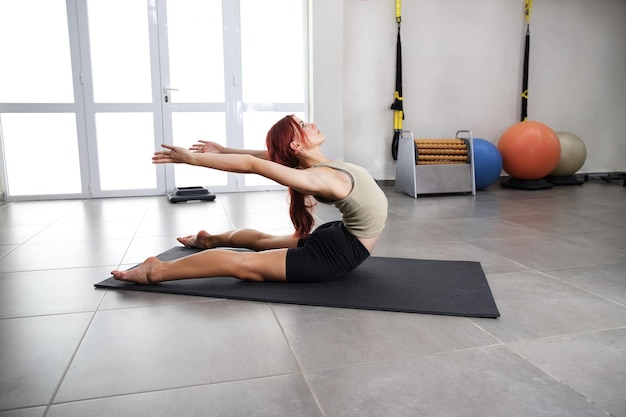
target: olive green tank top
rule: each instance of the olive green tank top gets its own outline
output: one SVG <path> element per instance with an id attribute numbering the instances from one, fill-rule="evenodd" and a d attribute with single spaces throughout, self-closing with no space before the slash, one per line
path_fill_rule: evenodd
<path id="1" fill-rule="evenodd" d="M 332 204 L 336 206 L 342 215 L 343 224 L 354 236 L 362 238 L 377 238 L 384 228 L 387 216 L 388 201 L 385 195 L 369 172 L 365 169 L 357 165 L 337 160 L 331 162 L 316 164 L 315 167 L 329 167 L 344 172 L 352 178 L 352 190 L 345 198 L 335 201 L 330 201 L 314 196 L 317 201 L 324 204 Z"/>

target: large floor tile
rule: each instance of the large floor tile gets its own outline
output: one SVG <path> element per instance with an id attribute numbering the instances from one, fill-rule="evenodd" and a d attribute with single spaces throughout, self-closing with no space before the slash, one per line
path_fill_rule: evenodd
<path id="1" fill-rule="evenodd" d="M 518 342 L 509 346 L 529 361 L 568 386 L 579 392 L 592 402 L 615 417 L 626 416 L 626 397 L 624 387 L 626 387 L 626 328 L 581 334 L 576 335 Z"/>
<path id="2" fill-rule="evenodd" d="M 618 264 L 598 265 L 544 271 L 545 273 L 558 279 L 597 295 L 601 296 L 620 304 L 626 307 L 626 263 L 616 263 Z"/>
<path id="3" fill-rule="evenodd" d="M 300 306 L 274 305 L 273 307 L 298 361 L 305 372 L 314 370 L 352 365 L 413 356 L 421 356 L 441 352 L 500 343 L 464 318 L 388 312 Z M 437 332 L 427 330 L 437 328 Z"/>
<path id="4" fill-rule="evenodd" d="M 586 190 L 561 190 L 560 198 L 554 195 L 539 199 L 527 200 L 527 204 L 539 208 L 545 212 L 561 212 L 571 214 L 580 214 L 608 208 L 600 199 L 590 198 Z M 576 191 L 582 191 L 578 194 Z"/>
<path id="5" fill-rule="evenodd" d="M 610 229 L 599 232 L 587 232 L 583 233 L 573 230 L 569 233 L 561 235 L 562 238 L 578 243 L 587 247 L 601 249 L 611 252 L 618 253 L 622 255 L 626 255 L 626 225 L 622 227 L 611 227 Z"/>
<path id="6" fill-rule="evenodd" d="M 601 232 L 610 230 L 611 226 L 600 222 L 590 220 L 585 222 L 581 221 L 581 216 L 570 214 L 565 210 L 554 210 L 524 215 L 506 215 L 501 218 L 510 223 L 538 230 L 547 234 L 561 234 L 576 231 L 577 233 L 588 232 Z"/>
<path id="7" fill-rule="evenodd" d="M 546 235 L 519 237 L 515 236 L 475 241 L 474 244 L 490 252 L 512 260 L 533 269 L 547 269 L 614 263 L 622 262 L 626 260 L 623 255 L 597 248 L 585 246 L 559 237 Z"/>
<path id="8" fill-rule="evenodd" d="M 213 216 L 223 216 L 228 214 L 219 198 L 211 202 L 205 201 L 193 201 L 178 203 L 172 203 L 165 197 L 160 198 L 156 197 L 153 200 L 144 217 L 145 220 L 155 220 L 174 217 L 182 217 L 187 218 Z"/>
<path id="9" fill-rule="evenodd" d="M 211 300 L 224 300 L 222 299 L 215 299 L 204 297 L 147 292 L 133 291 L 126 291 L 103 289 L 95 289 L 95 292 L 100 293 L 103 298 L 99 308 L 101 310 L 108 310 L 139 307 L 146 307 L 163 305 L 184 303 L 205 302 Z M 111 276 L 108 274 L 102 278 L 102 280 Z"/>
<path id="10" fill-rule="evenodd" d="M 594 210 L 587 212 L 580 212 L 579 217 L 583 218 L 584 216 L 585 221 L 592 221 L 610 226 L 617 227 L 626 228 L 626 220 L 623 215 L 626 205 L 622 205 L 621 207 L 613 207 Z M 622 197 L 622 199 L 626 200 L 626 195 Z"/>
<path id="11" fill-rule="evenodd" d="M 288 202 L 288 192 L 285 190 L 280 190 L 276 191 L 258 192 L 236 193 L 223 193 L 217 194 L 216 199 L 229 213 L 242 213 L 246 211 L 251 211 L 255 209 L 265 212 L 271 212 L 275 210 L 281 210 L 280 213 L 287 212 Z"/>
<path id="12" fill-rule="evenodd" d="M 0 259 L 0 271 L 8 272 L 53 269 L 61 269 L 111 265 L 119 264 L 130 243 L 130 239 L 112 239 L 108 240 L 88 241 L 70 241 L 23 244 Z"/>
<path id="13" fill-rule="evenodd" d="M 558 382 L 504 347 L 490 347 L 465 350 L 434 356 L 391 361 L 362 366 L 335 369 L 309 374 L 307 378 L 326 416 L 338 417 L 359 416 L 412 417 L 416 416 L 443 417 L 469 417 L 502 416 L 512 417 L 549 416 L 555 417 L 588 416 L 606 417 L 605 413 L 574 391 Z"/>
<path id="14" fill-rule="evenodd" d="M 23 225 L 46 225 L 56 221 L 83 204 L 81 200 L 59 200 L 57 201 L 11 202 L 0 209 L 0 225 L 10 225 L 14 226 Z"/>
<path id="15" fill-rule="evenodd" d="M 159 392 L 108 398 L 52 406 L 46 417 L 117 417 L 122 416 L 145 417 L 169 417 L 173 416 L 196 417 L 239 417 L 243 416 L 270 417 L 288 416 L 293 417 L 321 417 L 320 411 L 303 378 L 298 375 L 293 375 L 240 381 Z"/>
<path id="16" fill-rule="evenodd" d="M 473 243 L 456 241 L 429 243 L 427 236 L 422 239 L 417 238 L 410 244 L 403 242 L 399 242 L 395 244 L 383 244 L 375 248 L 374 255 L 381 256 L 420 259 L 447 260 L 473 261 L 480 262 L 485 273 L 499 273 L 520 271 L 528 269 L 523 265 L 496 253 L 482 248 Z"/>
<path id="17" fill-rule="evenodd" d="M 333 206 L 321 204 L 317 204 L 313 210 L 313 214 L 315 219 L 316 225 L 320 225 L 328 222 L 337 221 L 341 220 L 341 215 L 335 207 Z"/>
<path id="18" fill-rule="evenodd" d="M 175 246 L 181 246 L 181 244 L 175 239 L 181 235 L 160 235 L 162 236 L 142 237 L 135 237 L 125 253 L 121 262 L 123 264 L 130 264 L 135 265 L 141 263 L 149 257 L 158 255 L 170 249 Z"/>
<path id="19" fill-rule="evenodd" d="M 522 202 L 526 204 L 533 204 L 533 202 L 538 202 L 544 200 L 561 200 L 572 196 L 572 191 L 579 191 L 569 187 L 555 187 L 548 189 L 527 191 L 529 190 L 521 190 L 510 188 L 505 188 L 500 186 L 497 192 L 498 198 L 510 201 L 515 201 Z M 499 182 L 501 183 L 509 180 L 508 178 Z"/>
<path id="20" fill-rule="evenodd" d="M 608 300 L 567 284 L 535 271 L 525 271 L 516 273 L 496 274 L 489 276 L 490 286 L 501 315 L 497 320 L 486 320 L 470 319 L 488 332 L 504 342 L 582 332 L 626 326 L 626 308 Z"/>
<path id="21" fill-rule="evenodd" d="M 228 301 L 181 304 L 152 307 L 102 311 L 98 312 L 80 348 L 54 401 L 61 402 L 198 385 L 203 384 L 293 373 L 298 371 L 298 367 L 269 306 L 259 303 Z"/>
<path id="22" fill-rule="evenodd" d="M 286 218 L 289 221 L 288 198 L 288 193 L 285 191 L 270 191 L 266 192 L 235 193 L 225 194 L 220 194 L 216 197 L 233 219 L 236 227 L 243 227 L 237 225 L 234 219 L 247 220 L 253 221 L 255 213 L 262 217 L 257 217 L 257 225 L 259 219 L 274 218 L 277 220 Z"/>
<path id="23" fill-rule="evenodd" d="M 82 200 L 80 205 L 77 206 L 58 220 L 59 223 L 74 223 L 87 222 L 85 223 L 124 221 L 133 220 L 141 220 L 152 203 L 153 197 L 132 197 L 130 198 L 117 198 L 98 200 Z"/>
<path id="24" fill-rule="evenodd" d="M 534 236 L 545 233 L 529 227 L 517 225 L 503 220 L 491 217 L 485 217 L 483 218 L 472 218 L 448 219 L 438 225 L 443 231 L 460 240 L 471 241 L 495 238 L 503 236 Z"/>
<path id="25" fill-rule="evenodd" d="M 94 267 L 92 268 L 80 268 L 22 272 L 0 273 L 0 318 L 19 317 L 80 312 L 96 311 L 105 294 L 94 290 L 93 284 L 111 268 L 104 267 Z"/>
<path id="26" fill-rule="evenodd" d="M 587 221 L 604 223 L 611 224 L 615 220 L 621 220 L 622 225 L 624 223 L 623 216 L 617 216 L 619 210 L 623 210 L 626 206 L 624 200 L 626 193 L 622 189 L 620 193 L 611 193 L 608 189 L 603 192 L 593 192 L 603 190 L 595 188 L 590 188 L 580 193 L 565 193 L 562 198 L 557 198 L 534 200 L 527 203 L 541 208 L 545 212 L 554 213 L 565 213 L 582 217 Z"/>
<path id="27" fill-rule="evenodd" d="M 241 213 L 231 213 L 230 219 L 232 220 L 233 225 L 235 229 L 246 228 L 258 229 L 263 231 L 276 230 L 282 230 L 293 233 L 294 228 L 287 211 L 282 212 L 282 215 L 277 216 L 275 211 L 264 212 L 262 211 L 257 212 L 252 210 Z"/>
<path id="28" fill-rule="evenodd" d="M 408 220 L 421 221 L 445 221 L 446 219 L 467 217 L 469 213 L 467 209 L 462 207 L 458 207 L 450 204 L 431 204 L 427 201 L 422 201 L 428 199 L 416 199 L 412 205 L 405 204 L 397 206 L 391 206 L 388 213 L 393 214 Z"/>
<path id="29" fill-rule="evenodd" d="M 218 233 L 230 230 L 234 228 L 229 217 L 225 215 L 215 216 L 195 216 L 185 217 L 177 215 L 170 216 L 172 217 L 144 219 L 137 231 L 137 236 L 142 237 L 148 237 L 168 235 L 181 236 L 185 236 L 196 233 L 200 230 L 206 230 L 212 233 Z"/>
<path id="30" fill-rule="evenodd" d="M 48 226 L 45 225 L 16 225 L 18 226 L 4 225 L 0 224 L 0 245 L 20 245 L 31 239 Z"/>
<path id="31" fill-rule="evenodd" d="M 139 220 L 123 220 L 121 221 L 93 222 L 61 223 L 57 222 L 47 227 L 29 240 L 29 243 L 40 243 L 72 241 L 86 241 L 116 239 L 129 239 L 135 236 L 139 224 Z"/>
<path id="32" fill-rule="evenodd" d="M 13 245 L 0 245 L 0 259 L 8 254 L 20 246 L 17 244 Z M 1 268 L 0 266 L 0 270 L 4 270 Z"/>
<path id="33" fill-rule="evenodd" d="M 403 219 L 399 221 L 395 220 L 388 220 L 376 248 L 387 245 L 395 245 L 406 242 L 412 242 L 427 241 L 432 244 L 446 242 L 453 242 L 457 239 L 451 234 L 446 232 L 437 225 L 432 225 L 425 222 L 408 221 Z"/>
<path id="34" fill-rule="evenodd" d="M 608 207 L 619 208 L 626 208 L 626 187 L 623 186 L 623 181 L 620 181 L 609 184 L 598 182 L 586 184 L 585 193 L 579 197 L 581 198 L 585 198 L 594 202 L 597 204 L 601 204 Z"/>
<path id="35" fill-rule="evenodd" d="M 544 209 L 525 202 L 499 198 L 497 199 L 491 199 L 486 201 L 480 200 L 476 202 L 476 210 L 486 215 L 491 218 L 501 218 L 505 216 L 516 215 L 524 215 L 537 213 L 541 213 Z"/>
<path id="36" fill-rule="evenodd" d="M 0 417 L 43 417 L 46 411 L 47 407 L 37 407 L 33 408 L 27 408 L 8 411 L 0 411 Z"/>
<path id="37" fill-rule="evenodd" d="M 75 314 L 0 320 L 0 370 L 0 410 L 7 410 L 16 408 L 46 405 L 52 398 L 74 353 L 94 313 Z"/>

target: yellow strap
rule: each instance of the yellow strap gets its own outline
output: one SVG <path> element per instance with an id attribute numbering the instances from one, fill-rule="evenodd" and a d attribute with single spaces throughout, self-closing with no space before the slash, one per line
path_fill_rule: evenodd
<path id="1" fill-rule="evenodd" d="M 401 21 L 401 0 L 396 0 L 396 19 L 399 24 Z"/>
<path id="2" fill-rule="evenodd" d="M 394 130 L 402 130 L 403 126 L 403 111 L 399 110 L 395 110 L 394 113 Z"/>
<path id="3" fill-rule="evenodd" d="M 530 22 L 530 18 L 532 11 L 532 0 L 525 0 L 525 11 L 526 23 L 528 23 Z"/>

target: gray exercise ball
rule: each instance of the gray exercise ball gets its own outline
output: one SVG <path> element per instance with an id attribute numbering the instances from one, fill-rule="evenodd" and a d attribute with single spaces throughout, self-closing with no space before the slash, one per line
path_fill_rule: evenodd
<path id="1" fill-rule="evenodd" d="M 559 131 L 560 132 L 555 132 L 559 139 L 561 147 L 561 151 L 560 158 L 556 166 L 550 175 L 555 176 L 570 176 L 577 172 L 583 165 L 586 159 L 587 151 L 584 143 L 581 138 L 571 132 Z"/>

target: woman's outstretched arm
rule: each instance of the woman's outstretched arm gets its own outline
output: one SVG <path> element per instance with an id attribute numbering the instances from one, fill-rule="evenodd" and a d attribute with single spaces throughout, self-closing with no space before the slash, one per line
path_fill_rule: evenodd
<path id="1" fill-rule="evenodd" d="M 228 153 L 215 153 L 211 152 L 201 153 L 196 153 L 181 147 L 162 144 L 164 150 L 155 152 L 152 160 L 154 164 L 177 163 L 182 163 L 190 165 L 201 166 L 229 172 L 242 173 L 257 173 L 253 170 L 252 161 L 257 158 L 245 153 L 234 154 Z M 269 163 L 269 161 L 262 161 Z"/>
<path id="2" fill-rule="evenodd" d="M 164 150 L 155 152 L 152 159 L 154 164 L 175 163 L 182 163 L 210 168 L 235 173 L 254 173 L 270 179 L 308 195 L 315 195 L 333 200 L 342 198 L 350 192 L 352 185 L 348 177 L 333 169 L 321 167 L 317 168 L 301 169 L 290 168 L 271 161 L 258 158 L 248 154 L 233 154 L 199 153 L 192 152 L 184 148 L 162 144 Z"/>
<path id="3" fill-rule="evenodd" d="M 233 154 L 244 154 L 251 155 L 255 157 L 268 160 L 269 158 L 267 150 L 253 150 L 241 149 L 225 147 L 215 142 L 202 140 L 197 141 L 199 142 L 190 147 L 191 151 L 199 153 L 210 153 Z"/>

